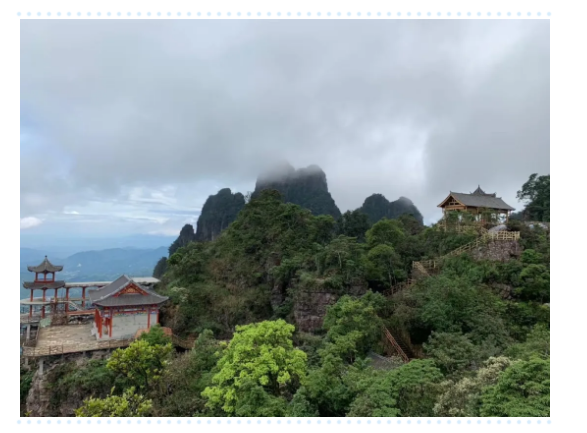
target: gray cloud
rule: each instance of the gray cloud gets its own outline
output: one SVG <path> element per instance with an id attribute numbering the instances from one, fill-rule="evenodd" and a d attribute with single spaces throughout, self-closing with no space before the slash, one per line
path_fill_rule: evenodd
<path id="1" fill-rule="evenodd" d="M 253 188 L 257 174 L 275 161 L 287 160 L 297 168 L 315 163 L 325 170 L 333 196 L 341 210 L 356 208 L 371 193 L 382 193 L 392 200 L 402 195 L 411 198 L 429 220 L 437 215 L 436 206 L 450 190 L 468 192 L 479 184 L 519 208 L 514 193 L 532 172 L 549 173 L 549 21 L 166 21 L 25 21 L 21 22 L 21 88 L 23 123 L 43 149 L 21 154 L 21 217 L 36 216 L 48 210 L 58 211 L 93 200 L 120 201 L 139 207 L 160 204 L 157 213 L 200 208 L 206 197 L 225 185 L 244 192 Z M 168 185 L 180 185 L 175 207 L 164 200 L 166 193 L 141 202 L 123 193 L 134 186 L 155 190 Z M 45 161 L 55 168 L 48 170 L 25 170 Z"/>

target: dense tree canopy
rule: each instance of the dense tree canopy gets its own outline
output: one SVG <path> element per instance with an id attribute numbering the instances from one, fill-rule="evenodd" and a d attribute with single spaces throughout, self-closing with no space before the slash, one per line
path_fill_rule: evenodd
<path id="1" fill-rule="evenodd" d="M 550 222 L 550 175 L 539 175 L 535 173 L 529 177 L 527 182 L 523 184 L 521 189 L 517 193 L 517 198 L 525 202 L 526 207 L 523 213 L 526 218 L 531 221 Z"/>
<path id="2" fill-rule="evenodd" d="M 127 348 L 115 351 L 107 361 L 65 362 L 49 370 L 51 410 L 69 405 L 70 399 L 76 398 L 79 416 L 288 416 L 305 417 L 384 416 L 550 416 L 550 246 L 548 230 L 511 220 L 506 229 L 521 232 L 517 247 L 504 260 L 494 260 L 483 248 L 440 261 L 438 267 L 418 276 L 412 270 L 412 262 L 437 258 L 476 239 L 482 231 L 473 221 L 460 221 L 453 228 L 423 227 L 416 217 L 404 214 L 394 219 L 388 213 L 369 223 L 361 211 L 347 212 L 337 220 L 330 215 L 318 215 L 286 200 L 278 190 L 266 189 L 256 192 L 215 240 L 203 242 L 190 240 L 194 228 L 185 227 L 170 258 L 161 263 L 162 281 L 155 289 L 171 298 L 162 311 L 161 320 L 181 337 L 197 337 L 194 349 L 176 354 L 160 327 L 155 327 Z M 523 195 L 535 203 L 532 212 L 544 212 L 545 179 L 533 177 L 521 190 L 537 189 L 536 195 Z M 383 328 L 387 328 L 410 362 L 392 352 Z M 31 376 L 21 372 L 21 391 L 31 388 Z M 376 205 L 382 199 L 375 197 L 366 204 Z"/>

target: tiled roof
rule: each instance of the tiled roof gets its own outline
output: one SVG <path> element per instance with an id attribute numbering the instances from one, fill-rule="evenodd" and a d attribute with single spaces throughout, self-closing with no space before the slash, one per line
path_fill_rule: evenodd
<path id="1" fill-rule="evenodd" d="M 502 210 L 514 210 L 514 208 L 505 203 L 501 198 L 496 197 L 492 195 L 488 195 L 468 194 L 451 192 L 451 195 L 457 200 L 466 206 Z"/>
<path id="2" fill-rule="evenodd" d="M 46 272 L 59 272 L 63 270 L 63 266 L 56 266 L 52 264 L 51 263 L 48 259 L 46 255 L 43 261 L 40 265 L 36 266 L 29 266 L 27 267 L 28 271 L 37 273 Z"/>
<path id="3" fill-rule="evenodd" d="M 65 282 L 63 281 L 55 281 L 53 282 L 23 282 L 23 287 L 27 289 L 33 289 L 31 290 L 40 289 L 57 289 L 65 287 Z"/>
<path id="4" fill-rule="evenodd" d="M 91 291 L 89 295 L 91 302 L 95 305 L 107 307 L 120 306 L 128 306 L 149 305 L 160 304 L 166 301 L 168 298 L 160 295 L 138 284 L 126 275 L 123 275 L 111 283 L 97 290 Z M 123 294 L 118 296 L 114 296 L 125 288 L 130 284 L 134 284 L 146 293 L 146 295 L 138 294 Z"/>

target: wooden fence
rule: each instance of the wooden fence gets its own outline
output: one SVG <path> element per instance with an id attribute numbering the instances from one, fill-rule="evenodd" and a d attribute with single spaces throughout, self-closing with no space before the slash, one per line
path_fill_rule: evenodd
<path id="1" fill-rule="evenodd" d="M 429 270 L 438 268 L 443 260 L 450 257 L 454 257 L 491 242 L 498 241 L 516 241 L 520 239 L 520 232 L 500 231 L 499 232 L 487 233 L 471 242 L 461 246 L 438 258 L 430 260 L 415 262 L 412 263 L 412 268 L 416 269 L 421 265 L 424 269 Z"/>

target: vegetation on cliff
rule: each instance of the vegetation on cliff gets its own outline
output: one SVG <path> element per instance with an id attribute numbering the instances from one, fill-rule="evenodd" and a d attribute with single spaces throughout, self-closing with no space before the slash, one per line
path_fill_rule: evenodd
<path id="1" fill-rule="evenodd" d="M 367 216 L 370 223 L 373 224 L 384 218 L 391 219 L 396 219 L 403 215 L 410 215 L 421 224 L 423 224 L 423 217 L 414 204 L 408 198 L 402 197 L 395 201 L 390 202 L 381 194 L 373 194 L 366 199 L 359 210 Z"/>
<path id="2" fill-rule="evenodd" d="M 245 199 L 242 193 L 234 193 L 228 188 L 223 188 L 215 195 L 209 196 L 202 208 L 200 216 L 197 223 L 197 229 L 195 235 L 195 241 L 210 241 L 216 239 L 220 234 L 224 230 L 235 220 L 238 214 L 245 205 Z M 170 250 L 170 256 L 172 255 Z"/>
<path id="3" fill-rule="evenodd" d="M 255 190 L 252 196 L 254 198 L 258 197 L 263 190 L 276 190 L 280 192 L 283 199 L 286 203 L 291 203 L 296 204 L 308 210 L 314 215 L 329 215 L 336 219 L 340 217 L 341 213 L 330 194 L 328 190 L 326 175 L 320 168 L 314 165 L 301 169 L 296 170 L 288 164 L 274 168 L 269 172 L 260 176 L 257 182 Z"/>
<path id="4" fill-rule="evenodd" d="M 172 328 L 175 334 L 198 336 L 194 350 L 181 354 L 170 353 L 168 342 L 157 328 L 130 347 L 116 352 L 107 362 L 85 367 L 100 373 L 100 387 L 94 383 L 80 414 L 109 413 L 113 400 L 134 409 L 125 416 L 142 411 L 155 416 L 409 416 L 549 416 L 550 322 L 550 246 L 548 233 L 540 227 L 531 228 L 519 221 L 510 221 L 507 230 L 520 232 L 519 250 L 501 260 L 465 254 L 445 260 L 438 270 L 416 280 L 410 287 L 391 295 L 388 290 L 411 277 L 412 262 L 439 257 L 479 237 L 475 224 L 464 223 L 457 232 L 422 226 L 415 217 L 383 218 L 371 225 L 361 212 L 347 213 L 337 220 L 329 215 L 316 215 L 298 205 L 285 202 L 277 190 L 263 190 L 246 204 L 229 227 L 212 242 L 191 242 L 177 249 L 167 260 L 167 269 L 157 290 L 171 297 L 162 314 L 164 325 Z M 385 355 L 381 342 L 382 326 L 389 329 L 413 359 L 407 364 L 393 362 L 384 368 L 374 365 L 374 354 Z M 79 373 L 79 369 L 53 378 L 62 393 Z M 310 314 L 312 326 L 299 331 Z M 319 305 L 323 298 L 328 300 L 322 311 Z"/>

